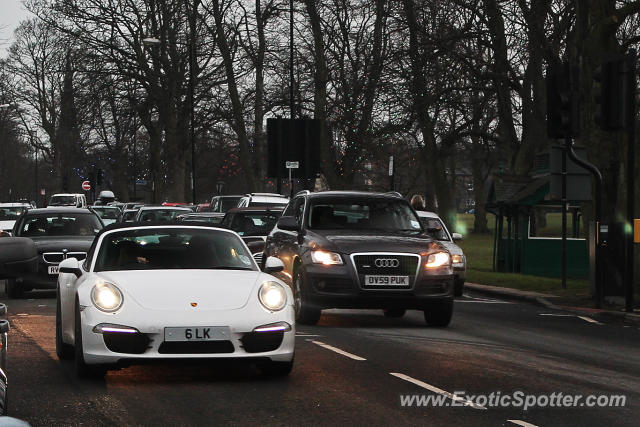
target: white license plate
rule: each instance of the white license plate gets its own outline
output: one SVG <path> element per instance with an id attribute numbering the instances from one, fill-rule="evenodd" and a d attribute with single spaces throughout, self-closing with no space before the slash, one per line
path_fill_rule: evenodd
<path id="1" fill-rule="evenodd" d="M 51 275 L 58 275 L 59 273 L 59 266 L 48 266 L 48 274 Z"/>
<path id="2" fill-rule="evenodd" d="M 365 285 L 370 286 L 409 286 L 409 276 L 397 276 L 375 275 L 365 275 Z"/>
<path id="3" fill-rule="evenodd" d="M 200 326 L 198 327 L 166 327 L 164 331 L 164 341 L 207 341 L 230 340 L 230 327 L 204 327 Z"/>

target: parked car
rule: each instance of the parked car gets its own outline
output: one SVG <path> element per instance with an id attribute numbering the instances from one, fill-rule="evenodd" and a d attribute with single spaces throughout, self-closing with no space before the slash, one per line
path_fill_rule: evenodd
<path id="1" fill-rule="evenodd" d="M 450 252 L 452 256 L 452 263 L 455 279 L 455 287 L 454 292 L 455 296 L 462 296 L 464 285 L 466 278 L 466 258 L 463 251 L 455 242 L 463 239 L 460 233 L 450 233 L 443 221 L 436 213 L 427 211 L 416 211 L 424 228 Z"/>
<path id="2" fill-rule="evenodd" d="M 0 203 L 0 231 L 11 232 L 16 221 L 22 213 L 29 209 L 33 208 L 30 204 L 24 203 Z"/>
<path id="3" fill-rule="evenodd" d="M 105 226 L 117 222 L 122 212 L 119 207 L 113 206 L 93 206 L 91 209 L 97 213 L 102 220 Z"/>
<path id="4" fill-rule="evenodd" d="M 195 212 L 209 212 L 210 210 L 210 203 L 200 203 L 202 204 L 197 204 L 195 207 Z"/>
<path id="5" fill-rule="evenodd" d="M 402 317 L 407 309 L 422 310 L 427 324 L 434 326 L 447 326 L 452 318 L 454 278 L 450 254 L 444 246 L 427 234 L 410 204 L 399 195 L 378 193 L 329 191 L 316 193 L 301 192 L 293 198 L 267 239 L 263 256 L 280 258 L 285 266 L 285 276 L 290 277 L 294 292 L 297 321 L 308 324 L 316 324 L 324 308 L 354 308 L 383 309 L 387 317 Z"/>
<path id="6" fill-rule="evenodd" d="M 71 258 L 63 261 L 57 288 L 56 351 L 60 359 L 73 358 L 78 376 L 102 376 L 107 369 L 123 364 L 162 359 L 230 359 L 256 361 L 264 373 L 272 375 L 288 375 L 293 366 L 295 342 L 293 296 L 288 286 L 269 274 L 282 270 L 283 264 L 276 258 L 267 259 L 265 272 L 261 272 L 240 237 L 230 230 L 185 224 L 161 226 L 140 226 L 126 225 L 109 227 L 97 236 L 94 249 L 86 260 L 81 261 Z"/>
<path id="7" fill-rule="evenodd" d="M 88 205 L 84 194 L 59 193 L 61 194 L 53 194 L 49 201 L 48 207 L 53 207 L 70 206 L 80 208 L 87 208 Z"/>
<path id="8" fill-rule="evenodd" d="M 171 221 L 181 214 L 192 213 L 191 209 L 185 207 L 159 206 L 143 206 L 138 211 L 135 218 L 135 222 L 164 221 Z"/>
<path id="9" fill-rule="evenodd" d="M 283 210 L 281 207 L 251 207 L 249 208 L 234 208 L 228 211 L 222 221 L 221 225 L 238 233 L 246 243 L 258 265 L 262 264 L 264 248 L 264 243 L 267 237 L 275 225 Z"/>
<path id="10" fill-rule="evenodd" d="M 33 289 L 55 289 L 58 272 L 58 264 L 63 260 L 69 257 L 84 259 L 93 241 L 94 237 L 103 227 L 103 223 L 97 213 L 87 209 L 64 207 L 50 207 L 46 208 L 28 210 L 19 219 L 14 226 L 13 235 L 17 237 L 27 237 L 35 243 L 38 255 L 38 266 L 37 271 L 7 280 L 7 295 L 12 298 L 21 298 L 24 292 Z"/>
<path id="11" fill-rule="evenodd" d="M 289 200 L 286 196 L 280 194 L 274 193 L 252 193 L 246 195 L 242 197 L 238 203 L 237 207 L 253 207 L 257 206 L 261 207 L 270 206 L 279 206 L 283 208 L 288 204 Z"/>
<path id="12" fill-rule="evenodd" d="M 238 202 L 239 203 L 243 196 L 239 195 L 228 195 L 224 196 L 214 196 L 210 203 L 210 212 L 225 213 L 230 209 L 238 206 Z"/>

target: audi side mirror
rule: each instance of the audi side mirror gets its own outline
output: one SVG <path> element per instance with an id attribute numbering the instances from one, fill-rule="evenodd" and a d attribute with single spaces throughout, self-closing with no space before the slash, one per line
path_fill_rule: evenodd
<path id="1" fill-rule="evenodd" d="M 297 221 L 295 217 L 291 216 L 283 216 L 278 219 L 277 223 L 277 227 L 282 230 L 291 231 L 298 231 L 301 229 L 300 228 Z"/>

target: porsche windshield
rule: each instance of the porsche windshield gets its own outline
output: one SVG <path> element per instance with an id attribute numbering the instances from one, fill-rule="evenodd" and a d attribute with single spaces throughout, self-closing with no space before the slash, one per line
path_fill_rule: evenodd
<path id="1" fill-rule="evenodd" d="M 368 198 L 360 200 L 318 200 L 313 202 L 309 208 L 308 227 L 316 230 L 331 229 L 370 230 L 410 231 L 421 232 L 422 228 L 417 217 L 406 202 L 398 200 Z"/>
<path id="2" fill-rule="evenodd" d="M 98 252 L 94 271 L 149 270 L 176 269 L 213 269 L 236 270 L 257 270 L 256 266 L 241 240 L 234 234 L 224 231 L 187 228 L 149 228 L 145 229 L 129 229 L 110 233 L 105 236 Z"/>

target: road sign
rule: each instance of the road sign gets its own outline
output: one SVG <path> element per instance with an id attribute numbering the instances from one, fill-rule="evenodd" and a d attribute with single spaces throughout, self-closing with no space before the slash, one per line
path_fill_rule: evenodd
<path id="1" fill-rule="evenodd" d="M 286 161 L 286 168 L 289 169 L 299 169 L 299 161 Z"/>
<path id="2" fill-rule="evenodd" d="M 82 184 L 82 189 L 85 191 L 89 191 L 91 188 L 90 181 L 83 181 Z"/>
<path id="3" fill-rule="evenodd" d="M 389 163 L 388 174 L 389 176 L 393 176 L 394 174 L 394 158 L 395 157 L 391 156 L 389 158 Z"/>

